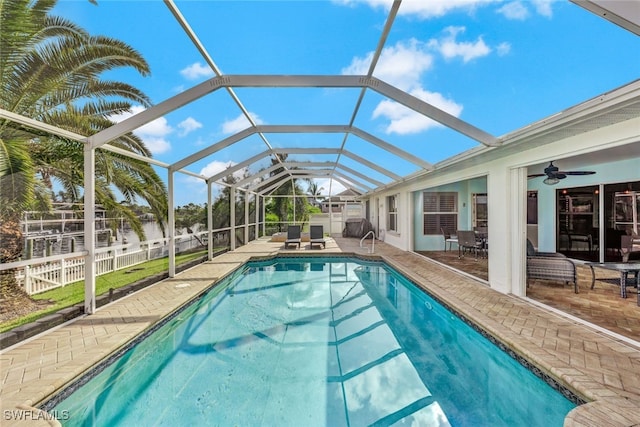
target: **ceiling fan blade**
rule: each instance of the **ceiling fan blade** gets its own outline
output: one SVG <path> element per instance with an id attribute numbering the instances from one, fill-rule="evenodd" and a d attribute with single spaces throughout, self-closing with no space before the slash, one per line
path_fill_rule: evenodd
<path id="1" fill-rule="evenodd" d="M 560 171 L 559 174 L 570 175 L 589 175 L 594 174 L 597 172 L 593 171 Z"/>
<path id="2" fill-rule="evenodd" d="M 559 172 L 555 174 L 554 173 L 554 177 L 558 179 L 564 179 L 568 176 L 563 172 Z"/>
<path id="3" fill-rule="evenodd" d="M 529 177 L 527 178 L 532 178 L 546 176 L 546 174 L 532 174 L 527 176 Z"/>

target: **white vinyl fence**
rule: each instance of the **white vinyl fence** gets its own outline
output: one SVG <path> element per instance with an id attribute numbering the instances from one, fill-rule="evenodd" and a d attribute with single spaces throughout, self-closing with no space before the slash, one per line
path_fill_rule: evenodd
<path id="1" fill-rule="evenodd" d="M 84 279 L 85 267 L 84 256 L 80 253 L 69 254 L 29 260 L 28 264 L 18 268 L 16 274 L 17 281 L 29 295 L 36 294 L 73 283 Z M 168 256 L 168 246 L 165 239 L 158 239 L 134 245 L 125 245 L 96 249 L 96 276 L 134 266 L 150 260 Z M 207 231 L 190 235 L 176 237 L 176 253 L 196 248 L 206 247 Z"/>

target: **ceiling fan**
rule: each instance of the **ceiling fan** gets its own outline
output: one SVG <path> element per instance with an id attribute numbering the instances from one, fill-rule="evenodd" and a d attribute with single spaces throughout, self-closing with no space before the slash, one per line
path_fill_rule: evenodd
<path id="1" fill-rule="evenodd" d="M 544 173 L 540 174 L 536 174 L 528 175 L 528 178 L 533 178 L 537 177 L 546 176 L 545 180 L 543 182 L 548 185 L 553 185 L 557 184 L 560 180 L 564 179 L 569 175 L 588 175 L 595 174 L 595 171 L 560 171 L 558 167 L 553 164 L 552 160 L 549 165 L 544 169 Z"/>

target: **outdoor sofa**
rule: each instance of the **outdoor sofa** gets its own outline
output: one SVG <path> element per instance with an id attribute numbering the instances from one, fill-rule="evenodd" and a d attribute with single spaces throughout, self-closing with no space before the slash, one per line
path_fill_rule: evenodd
<path id="1" fill-rule="evenodd" d="M 527 287 L 530 279 L 555 280 L 574 284 L 574 291 L 578 294 L 576 265 L 571 260 L 561 253 L 549 252 L 540 252 L 536 251 L 530 241 L 527 238 L 527 261 L 526 265 L 527 279 Z"/>

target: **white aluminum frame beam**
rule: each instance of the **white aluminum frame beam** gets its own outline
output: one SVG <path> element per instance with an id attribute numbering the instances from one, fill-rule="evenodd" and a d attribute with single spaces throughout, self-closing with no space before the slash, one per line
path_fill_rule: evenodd
<path id="1" fill-rule="evenodd" d="M 352 127 L 350 132 L 364 140 L 373 144 L 386 151 L 390 152 L 403 159 L 426 170 L 430 170 L 433 168 L 432 164 L 402 150 L 356 127 Z"/>
<path id="2" fill-rule="evenodd" d="M 163 0 L 181 26 L 203 57 L 207 63 L 218 77 L 222 76 L 223 73 L 215 63 L 189 24 L 173 1 L 174 0 Z M 256 123 L 249 112 L 231 87 L 226 87 L 228 93 L 251 125 L 255 127 Z M 263 134 L 259 134 L 260 137 L 270 150 L 272 146 Z M 281 160 L 278 156 L 277 160 L 281 162 Z"/>
<path id="3" fill-rule="evenodd" d="M 639 36 L 640 36 L 640 4 L 635 0 L 618 1 L 604 0 L 570 0 L 570 1 L 599 16 Z"/>
<path id="4" fill-rule="evenodd" d="M 341 163 L 336 163 L 335 166 L 336 169 L 341 169 L 364 180 L 369 182 L 373 184 L 377 187 L 380 187 L 385 185 L 386 184 L 382 182 L 374 179 L 346 166 L 339 164 Z"/>
<path id="5" fill-rule="evenodd" d="M 272 185 L 258 192 L 260 194 L 267 194 L 275 190 L 284 184 L 288 179 L 280 179 L 288 173 L 285 171 L 277 175 L 259 183 L 260 184 L 253 187 L 256 188 L 262 186 L 260 185 L 265 185 L 275 181 Z M 330 177 L 333 170 L 321 170 L 314 174 L 308 176 L 321 177 Z M 290 172 L 297 176 L 294 170 Z M 306 170 L 305 173 L 309 173 Z"/>
<path id="6" fill-rule="evenodd" d="M 354 126 L 336 125 L 261 125 L 256 127 L 256 131 L 263 133 L 350 133 L 374 145 L 424 169 L 428 170 L 432 168 L 431 164 L 401 149 Z"/>
<path id="7" fill-rule="evenodd" d="M 395 181 L 398 181 L 402 179 L 402 177 L 365 159 L 347 150 L 343 150 L 342 154 L 370 168 L 375 170 L 380 173 L 389 177 Z"/>
<path id="8" fill-rule="evenodd" d="M 308 174 L 312 172 L 315 173 L 322 173 L 326 172 L 329 176 L 333 170 L 331 169 L 318 169 L 313 171 L 305 170 L 295 170 L 283 171 L 264 180 L 250 185 L 247 187 L 247 191 L 256 191 L 255 189 L 268 184 L 272 182 L 281 178 L 286 175 L 294 175 L 299 176 Z M 284 183 L 284 179 L 280 181 Z"/>
<path id="9" fill-rule="evenodd" d="M 365 190 L 361 192 L 367 192 L 372 190 L 373 188 L 364 184 L 361 182 L 355 179 L 354 178 L 342 173 L 339 171 L 334 170 L 332 176 L 333 177 L 338 177 L 342 178 L 348 182 L 353 184 L 346 186 L 349 187 L 357 187 L 361 190 Z"/>
<path id="10" fill-rule="evenodd" d="M 368 85 L 371 89 L 413 110 L 464 135 L 485 145 L 491 147 L 500 145 L 499 139 L 488 133 L 436 107 L 385 82 L 376 78 L 372 78 Z"/>
<path id="11" fill-rule="evenodd" d="M 238 142 L 256 133 L 254 127 L 249 127 L 214 144 L 204 149 L 192 154 L 173 164 L 170 169 L 175 170 L 181 169 L 199 160 Z"/>
<path id="12" fill-rule="evenodd" d="M 272 155 L 272 150 L 267 150 L 232 166 L 208 178 L 207 177 L 207 181 L 214 182 L 224 178 L 262 159 Z"/>
<path id="13" fill-rule="evenodd" d="M 423 160 L 356 127 L 339 125 L 261 125 L 247 128 L 216 143 L 186 157 L 171 165 L 170 170 L 180 170 L 189 165 L 240 141 L 254 134 L 275 133 L 350 133 L 425 170 L 429 170 L 433 168 L 432 164 Z M 295 148 L 276 148 L 269 150 L 271 154 L 311 153 L 324 154 L 318 151 L 301 151 Z M 336 149 L 326 149 L 328 154 L 344 154 L 355 160 L 362 161 L 362 158 L 344 150 Z M 385 175 L 398 179 L 398 175 L 377 166 L 373 166 L 372 162 L 365 161 L 365 165 L 373 168 Z M 226 170 L 224 175 L 220 173 L 208 179 L 217 180 L 231 173 Z M 251 157 L 257 159 L 267 156 L 262 153 L 257 156 Z"/>
<path id="14" fill-rule="evenodd" d="M 347 188 L 352 188 L 357 186 L 351 183 L 338 178 L 334 175 L 332 175 L 333 171 L 326 170 L 321 173 L 311 173 L 306 177 L 311 178 L 328 178 L 331 180 L 337 181 Z M 259 194 L 265 197 L 270 197 L 271 193 L 284 184 L 285 180 L 280 180 L 269 187 L 262 190 Z"/>
<path id="15" fill-rule="evenodd" d="M 238 87 L 250 87 L 299 88 L 310 87 L 323 88 L 327 87 L 338 88 L 369 88 L 395 101 L 487 146 L 495 146 L 500 144 L 499 140 L 493 136 L 430 104 L 374 77 L 353 75 L 221 75 L 205 81 L 181 93 L 89 137 L 89 141 L 92 147 L 97 147 L 136 129 L 149 122 L 165 115 L 197 99 L 221 88 Z"/>
<path id="16" fill-rule="evenodd" d="M 387 176 L 396 181 L 402 180 L 402 177 L 386 169 L 379 166 L 374 163 L 355 154 L 347 150 L 336 148 L 276 148 L 272 151 L 279 153 L 294 154 L 342 154 L 382 174 Z"/>
<path id="17" fill-rule="evenodd" d="M 236 187 L 241 187 L 275 170 L 280 169 L 284 167 L 296 168 L 303 167 L 315 167 L 330 168 L 335 166 L 335 162 L 287 162 L 289 161 L 279 164 L 273 165 L 268 168 L 261 170 L 256 173 L 241 180 L 235 183 Z M 294 169 L 287 172 L 301 171 L 301 169 Z"/>

